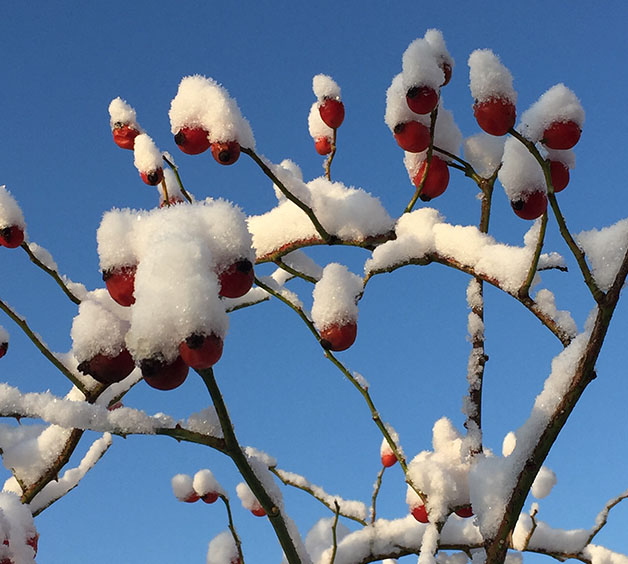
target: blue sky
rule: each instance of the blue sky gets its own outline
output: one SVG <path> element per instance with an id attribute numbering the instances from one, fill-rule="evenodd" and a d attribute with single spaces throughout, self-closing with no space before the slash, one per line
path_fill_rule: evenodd
<path id="1" fill-rule="evenodd" d="M 385 91 L 401 67 L 401 55 L 409 43 L 432 27 L 441 29 L 457 66 L 443 96 L 465 137 L 478 131 L 472 115 L 466 61 L 472 49 L 491 47 L 513 73 L 520 113 L 551 86 L 562 81 L 579 95 L 587 116 L 570 185 L 559 197 L 573 231 L 611 224 L 628 215 L 625 175 L 627 118 L 628 56 L 624 26 L 628 12 L 625 2 L 611 1 L 595 7 L 586 2 L 315 2 L 172 3 L 143 1 L 16 3 L 4 7 L 0 27 L 2 58 L 0 184 L 6 184 L 23 207 L 31 239 L 51 251 L 61 271 L 90 288 L 101 287 L 95 232 L 103 212 L 113 207 L 153 208 L 156 194 L 139 180 L 129 153 L 112 144 L 106 106 L 118 95 L 135 107 L 141 124 L 162 148 L 174 153 L 186 186 L 199 197 L 226 197 L 252 215 L 270 209 L 276 201 L 270 183 L 245 157 L 232 167 L 219 167 L 209 156 L 190 157 L 175 149 L 166 112 L 182 76 L 198 73 L 213 77 L 229 90 L 252 125 L 259 152 L 276 162 L 289 157 L 302 166 L 306 181 L 323 173 L 307 129 L 307 113 L 312 102 L 311 79 L 317 73 L 331 74 L 341 86 L 347 111 L 333 170 L 333 177 L 377 195 L 392 216 L 401 213 L 412 193 L 400 152 L 383 121 Z M 281 467 L 306 475 L 313 482 L 347 498 L 368 501 L 379 464 L 379 436 L 361 399 L 329 362 L 295 314 L 277 302 L 234 313 L 223 359 L 215 370 L 242 441 L 275 455 Z M 170 489 L 170 476 L 209 467 L 234 498 L 238 479 L 229 461 L 216 452 L 162 438 L 115 439 L 115 445 L 79 488 L 39 516 L 40 564 L 64 562 L 204 562 L 208 541 L 227 525 L 220 507 L 176 503 Z M 437 265 L 408 268 L 372 281 L 360 306 L 359 341 L 341 357 L 369 380 L 378 409 L 399 431 L 408 456 L 430 447 L 432 424 L 443 415 L 462 427 L 461 407 L 467 362 L 465 276 Z M 605 502 L 628 487 L 625 470 L 628 451 L 623 432 L 626 393 L 625 307 L 620 307 L 593 382 L 547 461 L 560 479 L 551 497 L 541 502 L 540 518 L 557 527 L 589 527 Z M 504 434 L 522 424 L 559 348 L 549 333 L 520 306 L 491 289 L 487 293 L 488 366 L 486 383 L 485 436 L 487 445 L 499 453 Z M 70 349 L 69 329 L 76 311 L 49 279 L 32 267 L 21 250 L 0 249 L 0 297 L 15 307 L 56 352 Z M 7 318 L 0 321 L 11 333 L 11 353 L 1 361 L 0 378 L 27 391 L 49 390 L 64 395 L 68 386 Z M 139 384 L 124 401 L 149 413 L 163 411 L 180 418 L 209 404 L 200 380 L 192 375 L 181 388 L 166 394 Z M 266 520 L 250 517 L 234 500 L 237 523 L 250 562 L 278 562 L 281 557 Z M 473 186 L 454 171 L 448 192 L 433 202 L 452 223 L 473 224 L 480 217 Z M 557 294 L 558 308 L 572 310 L 580 329 L 592 304 L 571 261 L 572 273 L 545 273 L 542 281 Z M 502 190 L 497 188 L 491 233 L 509 243 L 520 243 L 529 224 L 513 216 Z M 391 519 L 406 513 L 402 475 L 397 467 L 388 472 L 378 510 Z M 299 492 L 287 491 L 286 502 L 304 534 L 326 510 Z M 628 508 L 619 506 L 597 542 L 626 553 Z M 359 274 L 368 253 L 359 249 L 315 249 L 311 255 L 322 263 L 337 259 Z M 552 221 L 546 249 L 565 252 Z M 307 285 L 294 284 L 307 301 Z"/>

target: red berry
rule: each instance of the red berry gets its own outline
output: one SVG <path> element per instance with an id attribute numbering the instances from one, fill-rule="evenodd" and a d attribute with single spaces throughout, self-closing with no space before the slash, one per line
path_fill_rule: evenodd
<path id="1" fill-rule="evenodd" d="M 578 141 L 581 135 L 581 129 L 579 125 L 573 121 L 563 121 L 559 122 L 553 122 L 548 128 L 544 130 L 542 142 L 549 148 L 559 150 L 564 150 L 572 148 Z"/>
<path id="2" fill-rule="evenodd" d="M 437 91 L 428 86 L 416 86 L 408 89 L 406 96 L 407 105 L 412 111 L 418 114 L 428 114 L 437 106 L 439 97 Z"/>
<path id="3" fill-rule="evenodd" d="M 429 146 L 430 138 L 430 131 L 428 127 L 421 123 L 416 121 L 407 121 L 409 122 L 397 124 L 394 128 L 394 137 L 400 147 L 405 151 L 413 153 L 419 153 L 425 150 Z"/>
<path id="4" fill-rule="evenodd" d="M 24 233 L 22 228 L 16 225 L 12 225 L 0 229 L 0 245 L 9 248 L 15 248 L 21 245 L 24 241 Z"/>
<path id="5" fill-rule="evenodd" d="M 460 508 L 455 511 L 455 514 L 462 518 L 468 518 L 474 515 L 473 514 L 473 513 L 471 505 L 467 505 Z"/>
<path id="6" fill-rule="evenodd" d="M 550 169 L 553 188 L 555 193 L 562 191 L 566 187 L 569 182 L 570 177 L 569 168 L 559 161 L 550 161 Z"/>
<path id="7" fill-rule="evenodd" d="M 175 142 L 184 153 L 192 155 L 199 154 L 205 151 L 211 146 L 208 138 L 208 132 L 204 129 L 200 127 L 193 128 L 187 127 L 182 127 L 174 137 Z"/>
<path id="8" fill-rule="evenodd" d="M 257 505 L 251 509 L 252 514 L 256 516 L 261 517 L 265 516 L 266 514 L 265 510 L 261 507 L 261 506 Z"/>
<path id="9" fill-rule="evenodd" d="M 319 106 L 319 111 L 322 121 L 329 127 L 336 130 L 343 122 L 345 115 L 345 111 L 344 104 L 339 100 L 329 98 L 325 98 Z"/>
<path id="10" fill-rule="evenodd" d="M 206 503 L 208 504 L 212 504 L 213 503 L 218 499 L 219 495 L 218 493 L 214 492 L 209 492 L 201 496 L 201 500 Z"/>
<path id="11" fill-rule="evenodd" d="M 145 183 L 149 185 L 154 186 L 158 185 L 163 179 L 163 169 L 159 168 L 149 172 L 141 172 L 140 175 L 142 179 Z"/>
<path id="12" fill-rule="evenodd" d="M 135 367 L 134 360 L 126 348 L 123 348 L 119 354 L 113 357 L 99 353 L 90 359 L 81 362 L 78 366 L 78 370 L 84 374 L 88 374 L 98 381 L 104 384 L 110 384 L 121 381 L 129 375 Z"/>
<path id="13" fill-rule="evenodd" d="M 545 192 L 536 190 L 532 192 L 522 193 L 520 199 L 510 202 L 513 210 L 517 216 L 523 219 L 530 220 L 536 219 L 544 214 L 547 208 L 547 197 Z"/>
<path id="14" fill-rule="evenodd" d="M 167 363 L 161 358 L 158 357 L 146 359 L 140 362 L 140 366 L 144 379 L 148 385 L 159 390 L 171 390 L 181 385 L 186 380 L 189 368 L 179 355 L 174 361 Z"/>
<path id="15" fill-rule="evenodd" d="M 211 143 L 211 151 L 214 158 L 219 164 L 228 165 L 235 163 L 238 159 L 240 154 L 240 144 L 236 141 L 230 141 L 226 142 L 221 142 Z"/>
<path id="16" fill-rule="evenodd" d="M 3 342 L 1 343 L 0 344 L 0 358 L 2 358 L 6 353 L 8 349 L 8 342 Z"/>
<path id="17" fill-rule="evenodd" d="M 134 286 L 136 266 L 134 265 L 113 268 L 108 270 L 103 273 L 103 278 L 110 295 L 114 301 L 123 306 L 127 307 L 135 303 L 134 290 Z"/>
<path id="18" fill-rule="evenodd" d="M 426 175 L 425 171 L 427 166 L 427 160 L 423 161 L 420 166 L 418 171 L 413 179 L 414 184 L 418 189 L 425 174 L 426 176 L 419 198 L 426 202 L 442 194 L 447 188 L 449 180 L 449 172 L 448 167 L 445 161 L 432 154 L 431 162 Z"/>
<path id="19" fill-rule="evenodd" d="M 429 523 L 428 514 L 424 504 L 411 508 L 411 513 L 416 520 L 421 523 Z"/>
<path id="20" fill-rule="evenodd" d="M 320 333 L 321 340 L 320 342 L 322 347 L 327 350 L 336 351 L 343 351 L 349 348 L 355 341 L 357 333 L 357 323 L 353 322 L 354 323 L 347 323 L 343 325 L 335 324 L 325 327 Z"/>
<path id="21" fill-rule="evenodd" d="M 218 277 L 220 285 L 220 291 L 218 295 L 229 298 L 237 298 L 246 294 L 252 287 L 254 280 L 254 269 L 252 263 L 247 259 L 243 259 L 232 264 L 221 272 Z"/>
<path id="22" fill-rule="evenodd" d="M 514 126 L 516 119 L 516 110 L 515 106 L 510 100 L 503 98 L 490 98 L 481 102 L 476 102 L 473 107 L 475 117 L 481 129 L 490 134 L 496 136 L 500 136 L 504 135 Z"/>
<path id="23" fill-rule="evenodd" d="M 452 69 L 451 65 L 444 61 L 443 61 L 440 66 L 440 67 L 444 74 L 444 82 L 440 85 L 443 86 L 447 85 L 450 81 L 452 74 Z"/>
<path id="24" fill-rule="evenodd" d="M 193 334 L 179 345 L 179 352 L 184 362 L 189 366 L 197 370 L 209 368 L 215 364 L 221 357 L 223 349 L 223 340 L 219 337 L 213 334 L 207 336 L 200 334 Z"/>
<path id="25" fill-rule="evenodd" d="M 320 137 L 315 140 L 315 148 L 318 154 L 322 155 L 326 155 L 332 152 L 332 145 L 330 137 Z"/>
<path id="26" fill-rule="evenodd" d="M 387 452 L 381 455 L 381 461 L 383 466 L 388 468 L 389 467 L 393 466 L 397 461 L 397 459 L 394 453 L 390 452 Z"/>
<path id="27" fill-rule="evenodd" d="M 139 131 L 130 125 L 118 122 L 114 126 L 112 133 L 114 142 L 121 148 L 126 149 L 133 150 L 135 138 L 139 135 Z"/>
<path id="28" fill-rule="evenodd" d="M 185 497 L 180 501 L 182 501 L 188 503 L 193 503 L 198 501 L 198 500 L 202 498 L 195 492 L 191 492 Z"/>

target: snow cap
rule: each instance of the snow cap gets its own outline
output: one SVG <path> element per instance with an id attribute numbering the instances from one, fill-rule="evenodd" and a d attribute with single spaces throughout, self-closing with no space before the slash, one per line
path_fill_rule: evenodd
<path id="1" fill-rule="evenodd" d="M 26 226 L 22 211 L 15 199 L 7 189 L 5 185 L 1 185 L 0 188 L 0 229 L 7 227 L 16 226 L 20 227 L 24 231 Z"/>
<path id="2" fill-rule="evenodd" d="M 413 112 L 408 106 L 406 99 L 406 95 L 407 89 L 404 84 L 403 75 L 400 73 L 394 77 L 386 94 L 386 108 L 384 120 L 389 129 L 393 132 L 396 125 L 410 121 L 418 121 L 429 128 L 430 122 L 429 114 L 420 115 Z"/>
<path id="3" fill-rule="evenodd" d="M 157 170 L 162 169 L 163 165 L 162 154 L 157 147 L 151 137 L 144 133 L 140 133 L 135 139 L 134 144 L 134 162 L 135 166 L 139 172 L 148 174 Z"/>
<path id="4" fill-rule="evenodd" d="M 141 132 L 143 132 L 137 121 L 136 112 L 126 101 L 119 97 L 117 97 L 111 101 L 108 109 L 110 116 L 110 126 L 113 131 L 115 124 L 120 123 L 124 125 L 128 125 Z"/>
<path id="5" fill-rule="evenodd" d="M 193 480 L 193 489 L 201 497 L 209 493 L 215 493 L 221 495 L 226 496 L 225 492 L 212 473 L 209 469 L 202 469 L 195 474 Z"/>
<path id="6" fill-rule="evenodd" d="M 224 531 L 212 539 L 209 544 L 206 563 L 209 564 L 230 564 L 239 561 L 239 554 L 234 540 L 232 534 L 228 531 Z"/>
<path id="7" fill-rule="evenodd" d="M 442 32 L 437 29 L 431 28 L 426 31 L 424 38 L 430 46 L 436 57 L 440 62 L 446 63 L 453 69 L 455 65 L 454 61 L 447 48 Z"/>
<path id="8" fill-rule="evenodd" d="M 472 52 L 469 57 L 468 62 L 470 70 L 470 87 L 473 98 L 477 101 L 484 101 L 493 98 L 505 99 L 516 105 L 517 94 L 513 86 L 513 78 L 510 72 L 501 62 L 498 56 L 493 53 L 490 49 L 479 49 Z"/>
<path id="9" fill-rule="evenodd" d="M 313 77 L 313 91 L 317 98 L 318 103 L 320 103 L 325 99 L 334 99 L 340 101 L 341 99 L 341 90 L 338 84 L 330 76 L 323 74 L 318 74 Z"/>
<path id="10" fill-rule="evenodd" d="M 433 88 L 437 92 L 444 80 L 444 74 L 442 69 L 441 69 L 433 48 L 426 39 L 419 38 L 412 41 L 402 56 L 402 68 L 403 84 L 406 91 L 412 87 L 421 86 L 427 86 Z"/>
<path id="11" fill-rule="evenodd" d="M 331 325 L 343 325 L 356 322 L 358 315 L 357 297 L 363 290 L 362 278 L 348 271 L 345 266 L 338 263 L 331 263 L 325 267 L 321 280 L 316 283 L 313 292 L 314 302 L 312 308 L 312 320 L 320 332 Z"/>
<path id="12" fill-rule="evenodd" d="M 505 137 L 497 137 L 483 132 L 472 136 L 464 140 L 463 145 L 464 157 L 481 177 L 488 178 L 496 171 L 501 162 L 504 149 Z"/>
<path id="13" fill-rule="evenodd" d="M 545 178 L 541 167 L 534 157 L 523 144 L 513 137 L 509 137 L 505 142 L 502 165 L 498 173 L 498 177 L 509 199 L 514 201 L 520 198 L 522 194 L 538 191 L 546 192 L 546 187 Z"/>

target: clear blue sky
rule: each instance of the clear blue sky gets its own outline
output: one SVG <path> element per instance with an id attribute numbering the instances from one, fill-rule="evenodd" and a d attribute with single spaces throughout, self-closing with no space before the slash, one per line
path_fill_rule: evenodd
<path id="1" fill-rule="evenodd" d="M 270 183 L 246 157 L 232 167 L 219 167 L 209 156 L 183 156 L 172 140 L 167 113 L 181 77 L 196 73 L 213 77 L 230 91 L 253 126 L 259 152 L 276 162 L 289 157 L 302 166 L 306 181 L 323 173 L 306 128 L 313 74 L 331 74 L 342 88 L 348 115 L 341 129 L 333 177 L 376 194 L 392 215 L 401 213 L 412 193 L 400 153 L 383 121 L 385 91 L 401 66 L 401 55 L 409 43 L 433 26 L 442 30 L 457 67 L 443 95 L 465 137 L 479 131 L 472 117 L 466 60 L 472 49 L 492 48 L 513 73 L 521 112 L 551 86 L 562 81 L 578 94 L 588 115 L 570 185 L 559 198 L 573 231 L 608 225 L 628 215 L 626 186 L 628 58 L 625 30 L 628 7 L 618 0 L 595 6 L 588 2 L 311 2 L 115 2 L 16 2 L 5 5 L 0 23 L 2 140 L 0 144 L 0 178 L 23 206 L 30 238 L 52 251 L 61 271 L 92 288 L 101 286 L 95 232 L 103 212 L 113 207 L 149 208 L 156 204 L 155 192 L 140 181 L 130 155 L 112 143 L 106 106 L 119 95 L 136 108 L 140 122 L 161 148 L 173 152 L 187 187 L 198 196 L 226 197 L 251 214 L 267 211 L 276 202 Z M 324 357 L 315 341 L 293 312 L 273 302 L 233 314 L 224 356 L 216 370 L 241 441 L 277 456 L 280 467 L 303 474 L 332 493 L 368 502 L 379 465 L 379 436 L 360 397 Z M 221 507 L 176 503 L 170 489 L 170 476 L 209 467 L 234 499 L 236 518 L 249 562 L 278 563 L 280 554 L 268 523 L 241 510 L 234 491 L 238 480 L 230 461 L 213 451 L 163 438 L 115 439 L 115 445 L 79 488 L 39 516 L 40 564 L 125 562 L 178 563 L 204 562 L 208 541 L 227 526 Z M 358 343 L 341 357 L 368 379 L 382 417 L 396 427 L 408 456 L 430 447 L 432 423 L 445 414 L 460 428 L 467 358 L 465 275 L 436 266 L 407 268 L 372 282 L 361 304 Z M 551 497 L 541 502 L 540 518 L 557 527 L 589 527 L 606 500 L 626 489 L 625 400 L 627 396 L 626 307 L 620 308 L 594 380 L 547 462 L 560 478 Z M 523 422 L 559 348 L 551 335 L 519 305 L 488 290 L 485 443 L 499 453 L 503 436 Z M 75 310 L 53 283 L 30 265 L 22 250 L 0 249 L 0 296 L 25 315 L 54 351 L 70 349 L 69 330 Z M 12 335 L 10 354 L 0 362 L 0 378 L 27 391 L 67 392 L 67 384 L 5 317 L 0 320 Z M 181 388 L 166 394 L 138 384 L 124 402 L 151 413 L 162 411 L 180 418 L 209 404 L 200 380 L 192 374 Z M 474 224 L 479 216 L 474 186 L 455 173 L 447 193 L 433 202 L 452 223 Z M 557 294 L 558 308 L 572 310 L 580 329 L 592 304 L 573 269 L 570 274 L 545 273 L 542 281 Z M 519 243 L 529 225 L 512 214 L 501 188 L 496 191 L 493 233 L 508 242 Z M 383 517 L 394 518 L 406 514 L 401 470 L 388 471 L 378 509 Z M 327 511 L 300 492 L 287 491 L 286 504 L 304 534 Z M 627 553 L 628 506 L 619 506 L 598 542 Z M 366 251 L 341 248 L 311 253 L 322 262 L 338 259 L 360 274 Z M 546 249 L 563 251 L 553 223 Z M 308 300 L 309 287 L 297 284 L 293 287 Z"/>

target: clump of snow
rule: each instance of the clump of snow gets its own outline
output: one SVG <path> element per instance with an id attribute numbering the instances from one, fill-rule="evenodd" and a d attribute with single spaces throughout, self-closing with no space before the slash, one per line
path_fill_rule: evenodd
<path id="1" fill-rule="evenodd" d="M 316 96 L 319 104 L 325 99 L 330 99 L 341 100 L 341 90 L 338 84 L 330 76 L 323 74 L 318 74 L 313 77 L 312 86 L 313 84 L 313 91 Z"/>
<path id="2" fill-rule="evenodd" d="M 537 292 L 534 298 L 537 305 L 540 310 L 554 320 L 557 324 L 567 335 L 574 336 L 577 334 L 577 326 L 569 311 L 559 310 L 556 307 L 554 294 L 550 290 L 542 289 Z"/>
<path id="3" fill-rule="evenodd" d="M 501 62 L 498 56 L 493 53 L 490 49 L 479 49 L 472 52 L 469 57 L 468 62 L 470 70 L 470 87 L 471 93 L 475 101 L 484 101 L 492 98 L 505 99 L 516 105 L 517 98 L 517 94 L 513 86 L 513 78 L 510 72 Z"/>
<path id="4" fill-rule="evenodd" d="M 133 242 L 133 226 L 137 221 L 139 212 L 127 209 L 122 210 L 114 209 L 104 214 L 97 232 L 98 252 L 101 270 L 105 272 L 116 267 L 129 266 L 137 264 L 137 258 Z"/>
<path id="5" fill-rule="evenodd" d="M 324 268 L 322 278 L 315 285 L 313 293 L 312 319 L 319 332 L 332 325 L 343 325 L 356 322 L 358 315 L 357 299 L 363 290 L 362 278 L 348 271 L 345 266 L 338 263 L 331 263 Z"/>
<path id="6" fill-rule="evenodd" d="M 398 124 L 406 123 L 410 121 L 417 121 L 429 128 L 430 122 L 429 115 L 423 115 L 415 114 L 408 106 L 406 99 L 407 88 L 404 84 L 402 74 L 400 73 L 393 78 L 391 85 L 386 92 L 386 107 L 384 119 L 386 124 L 393 133 Z"/>
<path id="7" fill-rule="evenodd" d="M 583 556 L 591 561 L 591 564 L 628 564 L 628 557 L 622 554 L 612 551 L 606 547 L 590 544 L 583 549 Z"/>
<path id="8" fill-rule="evenodd" d="M 543 137 L 544 130 L 548 128 L 552 123 L 572 121 L 582 127 L 585 117 L 585 113 L 579 100 L 572 90 L 561 83 L 552 87 L 547 91 L 527 110 L 521 116 L 518 131 L 533 142 L 540 141 Z"/>
<path id="9" fill-rule="evenodd" d="M 247 484 L 241 481 L 236 487 L 236 492 L 244 508 L 250 511 L 258 510 L 261 509 L 261 505 Z"/>
<path id="10" fill-rule="evenodd" d="M 559 162 L 569 169 L 574 169 L 576 164 L 576 160 L 575 153 L 573 149 L 561 150 L 551 149 L 545 146 L 541 146 L 547 157 L 550 161 L 554 161 Z"/>
<path id="11" fill-rule="evenodd" d="M 402 68 L 403 84 L 406 91 L 413 87 L 420 86 L 426 86 L 438 91 L 441 85 L 444 81 L 444 74 L 439 65 L 439 61 L 436 56 L 433 47 L 426 39 L 419 38 L 412 41 L 402 56 Z"/>
<path id="12" fill-rule="evenodd" d="M 184 426 L 191 431 L 204 434 L 211 436 L 222 438 L 223 434 L 219 420 L 215 410 L 213 407 L 209 407 L 199 412 L 190 415 L 187 420 Z"/>
<path id="13" fill-rule="evenodd" d="M 255 140 L 249 123 L 242 115 L 236 102 L 229 94 L 225 88 L 212 79 L 200 75 L 186 76 L 181 80 L 177 94 L 171 103 L 170 116 L 172 134 L 177 132 L 184 126 L 200 126 L 209 132 L 209 142 L 217 142 L 236 141 L 244 148 L 255 149 Z"/>
<path id="14" fill-rule="evenodd" d="M 9 192 L 4 184 L 0 188 L 0 229 L 13 226 L 19 226 L 24 232 L 26 225 L 22 211 L 17 202 L 10 192 Z"/>
<path id="15" fill-rule="evenodd" d="M 176 498 L 180 501 L 185 501 L 196 494 L 193 485 L 193 481 L 192 477 L 186 474 L 180 473 L 172 477 L 171 482 L 173 492 Z"/>
<path id="16" fill-rule="evenodd" d="M 145 133 L 141 133 L 135 138 L 134 145 L 134 165 L 139 172 L 147 174 L 162 169 L 162 154 L 155 144 L 151 137 Z"/>
<path id="17" fill-rule="evenodd" d="M 455 63 L 447 48 L 442 32 L 437 29 L 431 28 L 426 31 L 424 38 L 430 46 L 437 60 L 441 64 L 447 64 L 453 70 Z"/>
<path id="18" fill-rule="evenodd" d="M 502 455 L 505 457 L 509 456 L 514 450 L 516 445 L 516 435 L 514 432 L 510 431 L 504 438 L 502 445 Z"/>
<path id="19" fill-rule="evenodd" d="M 331 140 L 333 137 L 333 129 L 328 126 L 322 119 L 320 115 L 319 106 L 319 102 L 314 102 L 311 107 L 308 116 L 308 129 L 310 134 L 314 141 L 320 138 L 327 138 Z"/>
<path id="20" fill-rule="evenodd" d="M 0 325 L 0 344 L 8 344 L 9 342 L 9 338 L 10 336 L 8 332 L 4 327 Z"/>
<path id="21" fill-rule="evenodd" d="M 334 522 L 334 518 L 323 518 L 316 522 L 308 532 L 305 539 L 305 546 L 312 562 L 320 562 L 322 554 L 329 548 L 333 546 L 332 528 Z M 343 523 L 339 522 L 336 526 L 336 539 L 338 543 L 351 532 Z"/>
<path id="22" fill-rule="evenodd" d="M 505 141 L 502 165 L 498 173 L 498 177 L 508 197 L 511 201 L 515 201 L 521 198 L 523 194 L 527 194 L 538 191 L 545 192 L 546 188 L 545 176 L 540 165 L 534 157 L 525 146 L 512 136 Z"/>
<path id="23" fill-rule="evenodd" d="M 206 563 L 209 564 L 228 564 L 239 561 L 239 554 L 233 537 L 229 531 L 224 531 L 213 538 L 209 544 Z"/>
<path id="24" fill-rule="evenodd" d="M 492 176 L 500 165 L 503 156 L 505 137 L 497 137 L 483 132 L 464 139 L 463 146 L 464 157 L 481 177 L 488 178 Z"/>
<path id="25" fill-rule="evenodd" d="M 58 271 L 58 267 L 52 256 L 48 250 L 36 243 L 30 241 L 29 248 L 33 255 L 47 268 L 54 271 Z"/>
<path id="26" fill-rule="evenodd" d="M 403 456 L 403 450 L 401 447 L 398 434 L 395 430 L 390 424 L 386 424 L 386 427 L 393 441 L 397 447 L 397 449 Z M 385 437 L 384 436 L 380 445 L 380 456 L 382 457 L 386 455 L 395 454 Z"/>
<path id="27" fill-rule="evenodd" d="M 609 290 L 617 274 L 622 261 L 628 249 L 628 219 L 623 219 L 612 225 L 601 229 L 594 229 L 577 234 L 575 238 L 578 244 L 584 251 L 591 266 L 593 277 L 602 291 Z"/>
<path id="28" fill-rule="evenodd" d="M 193 489 L 201 497 L 209 493 L 215 493 L 226 497 L 226 493 L 209 469 L 204 469 L 197 471 L 193 478 Z"/>
<path id="29" fill-rule="evenodd" d="M 285 159 L 273 170 L 281 182 L 289 189 L 291 193 L 295 194 L 294 189 L 295 184 L 299 186 L 295 192 L 303 194 L 306 193 L 309 195 L 307 188 L 303 189 L 300 187 L 304 185 L 302 172 L 299 166 L 290 159 Z M 277 185 L 273 184 L 274 191 L 278 201 L 283 201 L 287 198 Z M 318 138 L 312 132 L 311 128 L 310 131 L 314 139 Z M 288 174 L 292 175 L 295 180 L 289 179 Z M 281 172 L 277 175 L 280 170 Z"/>
<path id="30" fill-rule="evenodd" d="M 534 497 L 538 499 L 542 499 L 548 496 L 557 482 L 556 474 L 550 469 L 545 466 L 542 466 L 535 479 L 531 488 L 531 492 Z"/>
<path id="31" fill-rule="evenodd" d="M 111 101 L 108 109 L 110 116 L 110 124 L 112 131 L 116 124 L 128 125 L 141 132 L 143 132 L 137 121 L 136 112 L 126 101 L 119 97 L 117 97 Z"/>
<path id="32" fill-rule="evenodd" d="M 18 496 L 8 492 L 0 492 L 0 537 L 5 542 L 0 547 L 0 556 L 18 564 L 34 564 L 34 549 L 26 543 L 30 540 L 36 538 L 37 534 L 32 514 L 27 505 L 22 504 Z"/>

